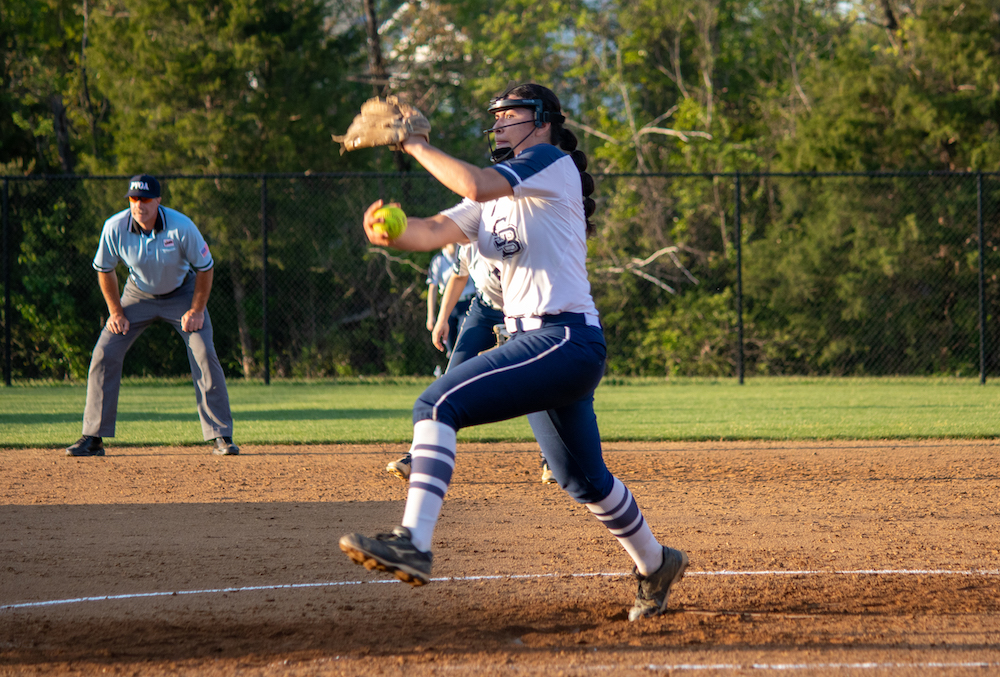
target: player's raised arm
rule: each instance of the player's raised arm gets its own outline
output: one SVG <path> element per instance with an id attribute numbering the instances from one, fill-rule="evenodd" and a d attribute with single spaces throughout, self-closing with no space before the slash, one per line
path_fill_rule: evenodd
<path id="1" fill-rule="evenodd" d="M 415 158 L 431 174 L 446 187 L 461 196 L 477 202 L 483 202 L 513 195 L 513 188 L 498 170 L 491 168 L 480 168 L 451 156 L 432 145 L 423 137 L 410 137 L 403 145 L 403 150 Z"/>

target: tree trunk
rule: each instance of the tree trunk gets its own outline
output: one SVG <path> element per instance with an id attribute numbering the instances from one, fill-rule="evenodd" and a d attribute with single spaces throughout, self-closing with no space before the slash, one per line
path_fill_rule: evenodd
<path id="1" fill-rule="evenodd" d="M 65 107 L 61 94 L 53 94 L 50 99 L 50 104 L 53 115 L 54 132 L 56 138 L 58 158 L 63 172 L 67 174 L 72 174 L 74 169 L 74 163 L 70 147 L 68 125 Z"/>
<path id="2" fill-rule="evenodd" d="M 381 50 L 377 18 L 374 6 L 374 0 L 363 0 L 367 37 L 367 46 L 369 58 L 369 66 L 374 96 L 379 96 L 379 84 L 385 82 L 386 76 Z"/>
<path id="3" fill-rule="evenodd" d="M 893 31 L 898 28 L 898 24 L 891 6 L 888 0 L 882 0 L 881 2 L 886 21 L 885 26 L 887 30 Z"/>
<path id="4" fill-rule="evenodd" d="M 370 77 L 374 95 L 379 97 L 381 85 L 388 87 L 388 78 L 383 61 L 380 40 L 378 32 L 378 22 L 374 6 L 374 0 L 363 0 L 367 37 Z M 401 151 L 394 151 L 393 155 L 398 171 L 407 173 L 412 167 L 410 157 Z"/>
<path id="5" fill-rule="evenodd" d="M 230 271 L 233 287 L 233 292 L 236 309 L 236 314 L 241 353 L 241 362 L 244 378 L 249 379 L 254 375 L 256 366 L 254 358 L 254 352 L 252 339 L 246 315 L 245 304 L 246 291 L 242 280 L 240 264 L 235 258 L 230 264 Z"/>
<path id="6" fill-rule="evenodd" d="M 99 118 L 90 96 L 88 82 L 86 52 L 88 46 L 89 30 L 89 9 L 88 0 L 83 0 L 82 7 L 84 22 L 84 26 L 81 44 L 80 60 L 81 90 L 80 94 L 82 106 L 86 112 L 90 128 L 92 153 L 95 158 L 99 157 L 98 135 L 100 131 L 98 126 Z"/>

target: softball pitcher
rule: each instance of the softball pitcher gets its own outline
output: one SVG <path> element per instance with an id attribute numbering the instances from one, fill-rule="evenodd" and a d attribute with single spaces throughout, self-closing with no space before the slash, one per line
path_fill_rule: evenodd
<path id="1" fill-rule="evenodd" d="M 663 614 L 671 587 L 680 580 L 689 561 L 685 553 L 659 544 L 629 490 L 605 465 L 593 403 L 594 392 L 604 372 L 606 351 L 602 328 L 590 292 L 586 268 L 588 218 L 594 210 L 592 177 L 585 173 L 587 156 L 576 148 L 576 137 L 564 127 L 559 100 L 551 90 L 533 83 L 512 87 L 492 101 L 488 110 L 496 119 L 487 133 L 495 136 L 494 167 L 482 169 L 459 160 L 432 146 L 424 136 L 410 136 L 402 147 L 443 185 L 465 198 L 461 203 L 432 217 L 409 219 L 407 229 L 394 241 L 372 228 L 381 200 L 371 205 L 363 216 L 366 235 L 373 244 L 428 252 L 450 242 L 477 242 L 480 253 L 498 269 L 506 325 L 513 339 L 450 370 L 422 393 L 414 407 L 413 465 L 401 526 L 371 538 L 353 532 L 340 538 L 340 546 L 352 560 L 367 567 L 390 572 L 414 586 L 430 582 L 433 534 L 455 464 L 458 429 L 544 411 L 548 422 L 539 440 L 559 485 L 595 515 L 618 540 L 635 563 L 638 589 L 629 620 Z"/>

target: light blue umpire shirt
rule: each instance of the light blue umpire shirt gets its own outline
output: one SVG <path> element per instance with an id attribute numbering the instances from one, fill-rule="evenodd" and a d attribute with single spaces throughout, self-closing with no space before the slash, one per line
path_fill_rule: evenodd
<path id="1" fill-rule="evenodd" d="M 100 272 L 112 272 L 120 261 L 129 268 L 129 277 L 139 290 L 150 294 L 161 295 L 169 293 L 181 286 L 190 271 L 204 272 L 213 268 L 214 262 L 207 244 L 197 227 L 190 218 L 175 210 L 160 205 L 156 223 L 149 235 L 133 220 L 129 208 L 114 215 L 104 223 L 97 253 L 93 262 L 94 269 Z"/>

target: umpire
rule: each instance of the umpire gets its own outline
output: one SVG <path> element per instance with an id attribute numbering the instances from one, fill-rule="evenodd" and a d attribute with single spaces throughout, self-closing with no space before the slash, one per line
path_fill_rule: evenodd
<path id="1" fill-rule="evenodd" d="M 94 348 L 89 372 L 87 394 L 81 439 L 66 449 L 67 456 L 104 456 L 103 437 L 114 437 L 123 360 L 126 353 L 141 333 L 155 320 L 163 320 L 173 325 L 185 342 L 195 388 L 197 408 L 205 440 L 213 440 L 213 453 L 217 455 L 237 455 L 240 449 L 232 442 L 233 424 L 225 378 L 214 346 L 212 326 L 206 307 L 212 286 L 214 262 L 205 240 L 192 220 L 178 211 L 161 206 L 160 184 L 154 177 L 143 174 L 130 179 L 128 192 L 129 208 L 110 217 L 104 224 L 97 253 L 93 263 L 109 312 L 109 317 Z M 120 296 L 115 268 L 120 261 L 130 269 L 128 279 Z"/>

